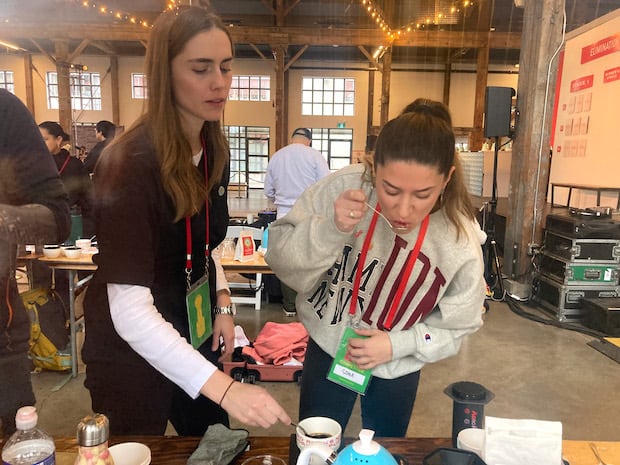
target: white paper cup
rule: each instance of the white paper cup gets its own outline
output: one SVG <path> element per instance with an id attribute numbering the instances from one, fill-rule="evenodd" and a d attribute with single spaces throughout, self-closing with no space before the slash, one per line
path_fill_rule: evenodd
<path id="1" fill-rule="evenodd" d="M 125 442 L 109 447 L 110 454 L 112 455 L 115 465 L 149 465 L 151 460 L 151 452 L 148 446 L 137 442 Z"/>
<path id="2" fill-rule="evenodd" d="M 484 447 L 485 433 L 484 429 L 474 428 L 467 428 L 460 431 L 457 437 L 457 448 L 473 452 L 482 458 L 482 452 Z"/>
<path id="3" fill-rule="evenodd" d="M 306 447 L 313 444 L 323 444 L 331 448 L 332 450 L 337 451 L 341 444 L 342 428 L 338 422 L 328 417 L 309 417 L 299 422 L 299 426 L 296 429 L 296 444 L 300 451 Z M 302 432 L 300 426 L 310 435 L 315 434 L 323 434 L 327 436 L 320 438 L 308 436 Z M 314 456 L 311 459 L 311 463 L 318 463 L 319 458 Z"/>
<path id="4" fill-rule="evenodd" d="M 90 249 L 92 244 L 90 239 L 78 239 L 75 241 L 75 245 L 81 249 L 82 249 L 82 251 L 86 252 Z"/>

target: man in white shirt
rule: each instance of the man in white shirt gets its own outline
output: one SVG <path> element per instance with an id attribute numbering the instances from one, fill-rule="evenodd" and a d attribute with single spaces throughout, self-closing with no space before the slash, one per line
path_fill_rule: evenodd
<path id="1" fill-rule="evenodd" d="M 321 153 L 311 147 L 312 133 L 308 128 L 297 128 L 293 132 L 290 144 L 276 152 L 269 161 L 264 186 L 265 195 L 273 202 L 277 209 L 277 219 L 286 215 L 303 191 L 330 172 L 327 162 Z M 296 316 L 295 302 L 296 292 L 281 282 L 283 298 L 283 311 L 288 316 Z"/>

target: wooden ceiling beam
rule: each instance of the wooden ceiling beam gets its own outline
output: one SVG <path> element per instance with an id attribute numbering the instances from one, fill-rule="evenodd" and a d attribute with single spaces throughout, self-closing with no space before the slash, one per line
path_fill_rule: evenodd
<path id="1" fill-rule="evenodd" d="M 329 29 L 290 27 L 254 27 L 236 26 L 229 29 L 235 43 L 253 44 L 290 45 L 315 45 L 366 46 L 389 45 L 385 34 L 378 30 L 333 28 Z M 92 24 L 68 27 L 57 24 L 43 26 L 39 23 L 22 24 L 18 25 L 3 25 L 2 36 L 7 39 L 33 38 L 38 39 L 50 38 L 80 40 L 87 38 L 94 41 L 106 40 L 113 41 L 134 41 L 147 42 L 149 31 L 132 25 L 102 25 Z M 466 43 L 468 47 L 479 48 L 488 42 L 491 49 L 519 49 L 521 45 L 521 34 L 517 32 L 482 32 L 416 31 L 394 41 L 393 46 L 402 46 L 444 48 L 457 48 Z"/>
<path id="2" fill-rule="evenodd" d="M 90 44 L 102 51 L 108 55 L 112 56 L 118 54 L 116 50 L 106 42 L 104 41 L 94 41 Z"/>
<path id="3" fill-rule="evenodd" d="M 68 60 L 70 63 L 74 61 L 78 56 L 80 56 L 83 51 L 90 43 L 90 39 L 83 39 L 76 49 L 68 55 Z"/>

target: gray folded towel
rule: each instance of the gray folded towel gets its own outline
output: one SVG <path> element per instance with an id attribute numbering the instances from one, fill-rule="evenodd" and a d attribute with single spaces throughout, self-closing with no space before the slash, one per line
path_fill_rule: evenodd
<path id="1" fill-rule="evenodd" d="M 240 429 L 232 430 L 221 424 L 216 424 L 209 426 L 196 449 L 188 459 L 187 465 L 227 465 L 231 463 L 235 457 L 246 449 L 248 443 L 247 439 L 249 435 L 248 431 Z"/>

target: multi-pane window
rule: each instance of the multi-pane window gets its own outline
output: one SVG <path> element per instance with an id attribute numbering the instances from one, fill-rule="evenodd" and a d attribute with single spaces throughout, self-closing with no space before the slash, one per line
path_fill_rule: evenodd
<path id="1" fill-rule="evenodd" d="M 102 110 L 101 97 L 101 85 L 99 73 L 80 72 L 70 72 L 70 84 L 71 108 L 75 110 Z M 56 72 L 48 72 L 46 76 L 47 80 L 48 109 L 59 109 L 58 94 L 58 77 Z"/>
<path id="2" fill-rule="evenodd" d="M 230 151 L 230 184 L 236 184 L 245 185 L 249 188 L 263 188 L 268 161 L 269 147 L 269 127 L 224 126 L 224 131 L 229 143 Z"/>
<path id="3" fill-rule="evenodd" d="M 12 71 L 0 70 L 0 88 L 6 89 L 7 90 L 12 93 L 14 93 L 14 75 Z"/>
<path id="4" fill-rule="evenodd" d="M 331 116 L 354 116 L 355 89 L 355 80 L 350 78 L 303 77 L 302 82 L 302 115 Z"/>
<path id="5" fill-rule="evenodd" d="M 242 75 L 233 76 L 229 93 L 229 100 L 242 101 L 270 101 L 270 76 Z"/>
<path id="6" fill-rule="evenodd" d="M 131 77 L 132 99 L 146 99 L 148 95 L 147 88 L 146 75 L 142 73 L 131 73 Z"/>
<path id="7" fill-rule="evenodd" d="M 332 128 L 312 128 L 312 147 L 321 152 L 327 161 L 330 170 L 334 171 L 351 164 L 352 152 L 352 145 L 353 133 L 352 129 Z"/>

